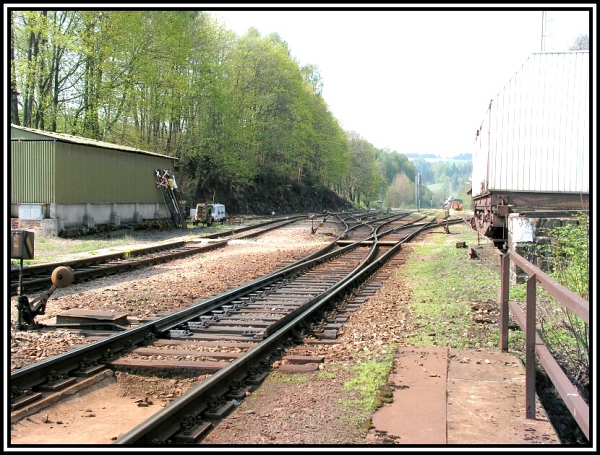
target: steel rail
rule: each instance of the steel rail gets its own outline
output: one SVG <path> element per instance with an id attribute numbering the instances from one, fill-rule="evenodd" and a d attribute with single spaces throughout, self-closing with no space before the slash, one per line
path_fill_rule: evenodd
<path id="1" fill-rule="evenodd" d="M 228 389 L 227 383 L 244 376 L 242 372 L 248 364 L 261 358 L 276 348 L 284 337 L 297 326 L 333 299 L 343 294 L 357 283 L 363 282 L 379 268 L 401 248 L 401 244 L 411 239 L 421 231 L 432 226 L 422 226 L 413 233 L 408 235 L 394 247 L 378 258 L 372 259 L 378 248 L 376 240 L 366 258 L 344 278 L 329 289 L 294 311 L 293 317 L 289 317 L 269 327 L 266 331 L 266 338 L 254 347 L 228 365 L 212 375 L 197 386 L 148 419 L 117 439 L 113 444 L 119 445 L 130 444 L 137 445 L 160 444 L 167 444 L 174 435 L 182 429 L 181 422 L 190 418 L 194 419 L 201 414 L 205 406 L 204 402 L 211 396 L 225 393 Z"/>
<path id="2" fill-rule="evenodd" d="M 209 299 L 177 313 L 109 337 L 105 339 L 33 365 L 17 371 L 11 374 L 11 393 L 31 389 L 46 382 L 48 377 L 67 376 L 82 367 L 82 362 L 88 365 L 91 363 L 108 364 L 122 353 L 126 352 L 134 346 L 155 339 L 157 334 L 164 333 L 186 321 L 211 311 L 222 305 L 232 301 L 244 294 L 250 293 L 268 284 L 287 279 L 320 263 L 328 261 L 336 256 L 350 251 L 360 245 L 360 240 L 352 244 L 333 252 L 329 251 L 322 255 L 305 260 L 301 260 L 294 266 L 277 271 L 253 282 Z M 324 296 L 333 291 L 328 290 L 320 295 Z M 289 315 L 285 322 L 293 318 Z M 294 312 L 294 316 L 298 314 L 299 310 Z M 268 332 L 272 332 L 275 328 L 271 328 Z M 276 326 L 281 326 L 283 321 Z M 331 245 L 323 249 L 331 248 Z"/>
<path id="3" fill-rule="evenodd" d="M 139 327 L 135 327 L 61 355 L 50 358 L 11 373 L 10 386 L 18 390 L 27 390 L 44 383 L 47 377 L 54 374 L 68 375 L 79 368 L 81 360 L 85 357 L 90 361 L 101 363 L 108 363 L 111 358 L 131 346 L 153 338 L 154 334 L 171 330 L 191 319 L 196 318 L 221 306 L 229 303 L 243 296 L 275 283 L 288 279 L 313 267 L 318 264 L 326 262 L 338 256 L 346 253 L 360 246 L 362 241 L 358 241 L 331 252 L 335 245 L 335 241 L 309 257 L 301 259 L 295 263 L 220 294 L 204 300 L 189 307 L 147 323 Z"/>
<path id="4" fill-rule="evenodd" d="M 154 338 L 156 333 L 163 332 L 174 328 L 186 321 L 200 316 L 240 297 L 287 278 L 320 262 L 324 262 L 344 252 L 356 248 L 356 244 L 306 260 L 301 258 L 297 263 L 269 274 L 210 298 L 184 309 L 138 327 L 111 336 L 107 338 L 55 357 L 50 358 L 11 373 L 10 385 L 12 390 L 19 394 L 24 391 L 29 390 L 45 382 L 49 376 L 58 374 L 67 376 L 80 367 L 80 363 L 84 357 L 90 362 L 108 363 L 110 359 L 129 347 Z M 330 244 L 322 250 L 332 249 Z"/>
<path id="5" fill-rule="evenodd" d="M 156 264 L 223 247 L 227 244 L 227 239 L 220 242 L 214 242 L 207 245 L 193 246 L 194 242 L 178 241 L 150 247 L 137 249 L 131 251 L 104 255 L 65 262 L 49 263 L 25 267 L 22 271 L 18 269 L 11 269 L 11 296 L 17 295 L 19 284 L 19 276 L 22 272 L 26 274 L 21 285 L 22 289 L 37 290 L 51 286 L 51 273 L 57 266 L 67 266 L 74 269 L 74 283 L 105 275 L 119 273 L 139 267 Z M 212 234 L 201 238 L 221 239 L 221 237 L 250 238 L 290 224 L 304 218 L 304 216 L 296 216 L 284 220 L 278 219 L 256 226 L 249 226 L 233 232 Z M 146 259 L 135 259 L 135 257 L 147 256 L 157 254 Z"/>

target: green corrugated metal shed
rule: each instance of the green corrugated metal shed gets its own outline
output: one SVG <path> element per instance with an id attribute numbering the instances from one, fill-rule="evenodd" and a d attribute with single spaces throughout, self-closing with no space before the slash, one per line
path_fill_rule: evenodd
<path id="1" fill-rule="evenodd" d="M 56 133 L 11 125 L 11 204 L 63 204 L 150 203 L 164 203 L 161 193 L 156 186 L 155 169 L 169 169 L 172 175 L 176 158 L 118 145 L 65 134 Z"/>

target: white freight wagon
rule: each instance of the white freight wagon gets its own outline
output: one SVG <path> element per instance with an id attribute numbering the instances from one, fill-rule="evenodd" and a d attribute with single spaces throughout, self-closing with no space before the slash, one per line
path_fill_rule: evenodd
<path id="1" fill-rule="evenodd" d="M 532 54 L 495 98 L 491 100 L 483 120 L 476 134 L 476 147 L 473 157 L 472 191 L 474 214 L 472 225 L 485 235 L 501 241 L 506 229 L 508 214 L 524 210 L 587 210 L 589 206 L 589 139 L 591 135 L 589 117 L 589 51 L 572 51 L 568 52 L 544 52 Z"/>

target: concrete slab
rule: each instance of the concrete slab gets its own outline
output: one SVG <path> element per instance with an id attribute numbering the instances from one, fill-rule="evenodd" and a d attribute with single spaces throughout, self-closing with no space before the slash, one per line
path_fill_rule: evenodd
<path id="1" fill-rule="evenodd" d="M 394 392 L 393 403 L 385 405 L 376 412 L 373 417 L 373 424 L 378 431 L 383 431 L 395 439 L 396 444 L 446 444 L 446 393 L 448 350 L 444 348 L 405 348 L 398 351 L 395 361 L 395 371 L 388 379 L 399 389 Z"/>
<path id="2" fill-rule="evenodd" d="M 457 350 L 451 349 L 449 359 L 447 415 L 447 424 L 448 444 L 560 444 L 560 441 L 541 403 L 536 397 L 536 419 L 525 419 L 525 371 L 522 364 L 515 355 L 495 350 L 486 349 L 476 350 Z"/>
<path id="3" fill-rule="evenodd" d="M 516 356 L 496 349 L 473 349 L 463 350 L 440 348 L 400 348 L 395 359 L 395 369 L 388 380 L 397 387 L 392 402 L 381 407 L 374 415 L 372 421 L 376 431 L 385 433 L 394 440 L 395 444 L 432 445 L 457 444 L 463 445 L 478 444 L 502 445 L 543 444 L 555 444 L 560 445 L 560 441 L 541 404 L 536 397 L 536 419 L 525 419 L 525 369 Z"/>
<path id="4" fill-rule="evenodd" d="M 56 324 L 73 323 L 83 323 L 104 322 L 108 322 L 124 326 L 129 324 L 127 318 L 129 314 L 125 312 L 118 313 L 109 311 L 80 309 L 74 308 L 56 315 Z"/>

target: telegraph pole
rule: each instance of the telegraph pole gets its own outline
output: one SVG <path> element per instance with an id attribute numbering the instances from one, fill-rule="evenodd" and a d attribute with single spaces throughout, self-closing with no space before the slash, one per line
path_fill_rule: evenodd
<path id="1" fill-rule="evenodd" d="M 548 25 L 548 22 L 552 22 L 552 18 L 548 18 L 548 12 L 546 11 L 542 11 L 542 22 L 541 45 L 541 52 L 545 52 L 546 50 L 546 38 L 550 36 L 551 34 L 552 33 L 548 33 L 547 29 Z M 552 46 L 550 46 L 550 50 L 552 50 Z"/>
<path id="2" fill-rule="evenodd" d="M 421 174 L 418 172 L 415 179 L 415 201 L 416 203 L 417 211 L 420 211 L 420 187 L 419 189 L 421 182 Z"/>

